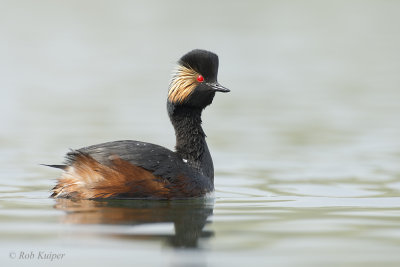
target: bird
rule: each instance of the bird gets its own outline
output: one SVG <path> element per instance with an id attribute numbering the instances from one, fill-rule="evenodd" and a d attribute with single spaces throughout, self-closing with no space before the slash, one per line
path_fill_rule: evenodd
<path id="1" fill-rule="evenodd" d="M 113 141 L 70 150 L 65 156 L 64 164 L 47 166 L 62 169 L 62 173 L 53 189 L 50 197 L 55 198 L 84 199 L 162 199 L 166 200 L 196 198 L 203 197 L 214 191 L 214 170 L 213 161 L 206 140 L 206 135 L 202 127 L 202 111 L 212 103 L 216 92 L 231 92 L 228 88 L 221 85 L 217 80 L 219 64 L 218 56 L 212 52 L 200 49 L 195 49 L 185 54 L 179 59 L 168 88 L 167 103 L 167 112 L 175 132 L 176 141 L 175 150 L 171 150 L 162 146 L 145 142 L 130 140 Z"/>

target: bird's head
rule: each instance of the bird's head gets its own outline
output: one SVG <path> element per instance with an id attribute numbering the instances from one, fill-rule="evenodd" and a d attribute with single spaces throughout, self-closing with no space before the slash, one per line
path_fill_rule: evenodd
<path id="1" fill-rule="evenodd" d="M 229 92 L 230 90 L 224 87 L 217 82 L 217 78 L 219 61 L 217 55 L 209 51 L 196 49 L 187 53 L 178 61 L 178 65 L 169 87 L 168 96 L 168 105 L 173 107 L 182 106 L 199 109 L 203 109 L 207 106 L 211 104 L 216 92 Z"/>

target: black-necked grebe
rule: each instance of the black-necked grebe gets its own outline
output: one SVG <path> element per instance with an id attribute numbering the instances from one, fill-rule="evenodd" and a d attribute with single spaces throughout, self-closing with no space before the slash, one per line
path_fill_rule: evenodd
<path id="1" fill-rule="evenodd" d="M 212 159 L 205 138 L 206 136 L 201 126 L 201 115 L 204 108 L 211 104 L 216 92 L 229 92 L 229 89 L 222 86 L 217 82 L 218 66 L 219 62 L 216 54 L 203 50 L 193 50 L 182 57 L 178 62 L 178 67 L 169 86 L 167 105 L 168 114 L 175 129 L 176 139 L 176 152 L 158 145 L 142 142 L 129 140 L 109 142 L 77 149 L 67 153 L 65 165 L 47 165 L 53 167 L 60 168 L 64 171 L 57 184 L 53 189 L 52 197 L 61 198 L 87 199 L 108 198 L 145 198 L 166 199 L 200 197 L 214 190 L 214 171 Z"/>

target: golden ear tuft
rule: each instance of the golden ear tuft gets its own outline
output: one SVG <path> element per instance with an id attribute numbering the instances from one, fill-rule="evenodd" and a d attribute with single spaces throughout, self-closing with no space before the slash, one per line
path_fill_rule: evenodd
<path id="1" fill-rule="evenodd" d="M 197 78 L 200 74 L 194 70 L 190 68 L 180 65 L 173 76 L 169 89 L 168 96 L 169 101 L 173 103 L 181 103 L 185 101 L 191 94 L 194 90 L 198 84 Z"/>

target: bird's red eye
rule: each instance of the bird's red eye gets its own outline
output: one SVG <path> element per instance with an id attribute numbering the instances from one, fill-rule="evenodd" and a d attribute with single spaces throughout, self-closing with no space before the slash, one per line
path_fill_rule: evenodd
<path id="1" fill-rule="evenodd" d="M 204 81 L 204 77 L 202 75 L 198 75 L 197 80 L 197 81 L 201 83 L 202 82 Z"/>

